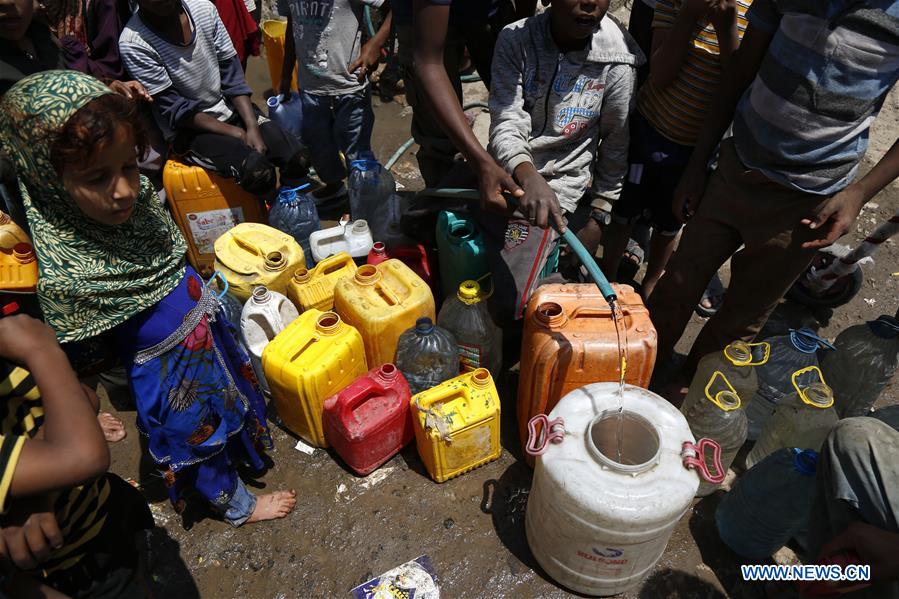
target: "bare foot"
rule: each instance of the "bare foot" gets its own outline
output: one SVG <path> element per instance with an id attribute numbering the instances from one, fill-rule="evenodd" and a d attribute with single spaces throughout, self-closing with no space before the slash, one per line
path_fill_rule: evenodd
<path id="1" fill-rule="evenodd" d="M 108 443 L 115 443 L 121 441 L 127 436 L 127 432 L 122 421 L 111 414 L 103 412 L 98 414 L 97 418 L 103 432 L 104 436 Z"/>
<path id="2" fill-rule="evenodd" d="M 258 497 L 255 509 L 246 522 L 250 523 L 283 518 L 292 512 L 296 504 L 296 493 L 293 489 L 288 491 L 279 491 L 269 494 L 263 495 Z"/>

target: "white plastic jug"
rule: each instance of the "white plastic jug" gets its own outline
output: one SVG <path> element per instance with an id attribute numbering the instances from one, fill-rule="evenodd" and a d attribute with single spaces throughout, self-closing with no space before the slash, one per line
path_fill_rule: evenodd
<path id="1" fill-rule="evenodd" d="M 262 388 L 266 394 L 270 394 L 269 386 L 264 376 L 261 359 L 263 351 L 272 339 L 298 317 L 299 313 L 296 308 L 288 298 L 282 294 L 271 291 L 263 286 L 255 287 L 251 296 L 243 307 L 240 320 L 240 329 L 243 342 L 249 353 L 253 367 Z"/>
<path id="2" fill-rule="evenodd" d="M 696 444 L 684 416 L 668 402 L 647 390 L 630 385 L 624 386 L 623 411 L 619 413 L 619 383 L 613 382 L 586 385 L 564 396 L 548 416 L 536 415 L 529 424 L 528 454 L 538 456 L 526 513 L 526 532 L 529 545 L 538 563 L 558 584 L 588 595 L 614 595 L 635 587 L 659 560 L 677 523 L 690 506 L 701 480 L 693 468 L 705 469 L 695 456 L 711 447 L 713 452 L 717 446 L 706 439 Z M 541 421 L 544 425 L 542 437 L 535 430 Z M 712 478 L 724 478 L 720 470 Z"/>
<path id="3" fill-rule="evenodd" d="M 348 252 L 354 259 L 367 256 L 373 245 L 373 239 L 366 221 L 360 219 L 351 223 L 345 220 L 341 220 L 339 226 L 313 232 L 309 238 L 313 258 L 317 262 L 340 252 Z"/>

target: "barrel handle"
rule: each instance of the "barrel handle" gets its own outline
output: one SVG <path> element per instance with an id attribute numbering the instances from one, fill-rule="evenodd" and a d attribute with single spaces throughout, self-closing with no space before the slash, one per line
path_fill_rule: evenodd
<path id="1" fill-rule="evenodd" d="M 560 444 L 564 438 L 564 420 L 560 417 L 551 420 L 544 414 L 538 414 L 531 418 L 528 423 L 528 437 L 524 452 L 533 457 L 543 455 L 548 449 L 550 443 Z M 543 423 L 542 436 L 537 430 L 537 423 Z M 539 441 L 540 445 L 535 444 Z"/>
<path id="2" fill-rule="evenodd" d="M 708 438 L 702 438 L 695 444 L 689 441 L 685 441 L 682 446 L 682 450 L 681 454 L 685 468 L 696 470 L 700 477 L 707 482 L 716 485 L 721 484 L 724 480 L 726 475 L 721 462 L 721 448 L 719 444 L 713 440 Z M 714 469 L 717 474 L 712 474 L 709 470 L 704 458 L 706 448 L 711 447 L 713 452 L 712 459 Z"/>

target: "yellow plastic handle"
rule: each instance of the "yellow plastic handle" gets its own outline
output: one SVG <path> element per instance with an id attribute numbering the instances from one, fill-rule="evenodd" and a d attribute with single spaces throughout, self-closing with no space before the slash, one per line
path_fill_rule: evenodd
<path id="1" fill-rule="evenodd" d="M 705 388 L 705 394 L 707 399 L 724 411 L 729 411 L 737 409 L 741 406 L 741 399 L 735 389 L 723 373 L 719 371 L 715 371 L 710 378 Z M 729 391 L 737 397 L 738 401 L 736 405 L 730 406 L 726 406 L 720 401 L 719 396 L 723 391 L 719 391 L 712 396 L 711 389 L 719 377 L 727 388 L 726 391 Z"/>
<path id="2" fill-rule="evenodd" d="M 826 382 L 823 376 L 823 373 L 817 365 L 813 365 L 794 372 L 791 378 L 793 386 L 796 390 L 799 397 L 805 404 L 818 408 L 824 409 L 833 405 L 834 401 L 833 397 L 825 407 L 808 400 L 806 391 L 812 383 L 807 384 L 801 387 L 798 379 L 803 375 L 811 372 L 817 374 L 819 383 L 826 386 Z"/>
<path id="3" fill-rule="evenodd" d="M 759 347 L 761 346 L 764 347 L 763 358 L 758 362 L 754 362 L 750 361 L 747 365 L 756 366 L 766 364 L 769 359 L 770 355 L 770 343 L 766 342 L 761 342 L 757 343 L 752 343 L 748 344 L 750 348 Z M 752 355 L 752 352 L 749 354 Z"/>

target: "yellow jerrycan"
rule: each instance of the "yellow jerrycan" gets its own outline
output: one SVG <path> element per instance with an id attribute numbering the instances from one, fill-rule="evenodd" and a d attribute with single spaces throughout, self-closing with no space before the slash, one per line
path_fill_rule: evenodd
<path id="1" fill-rule="evenodd" d="M 408 329 L 414 327 L 418 318 L 427 317 L 435 320 L 435 303 L 429 286 L 410 268 L 398 259 L 391 259 L 376 265 L 364 265 L 359 267 L 353 277 L 342 278 L 336 285 L 334 302 L 335 310 L 346 322 L 356 327 L 362 335 L 365 345 L 368 363 L 374 367 L 393 361 L 400 335 Z"/>
<path id="2" fill-rule="evenodd" d="M 280 418 L 288 429 L 316 447 L 328 447 L 322 424 L 323 404 L 326 399 L 342 390 L 368 371 L 362 339 L 358 331 L 341 320 L 336 313 L 312 309 L 304 312 L 272 340 L 265 348 L 262 355 L 263 370 Z"/>
<path id="3" fill-rule="evenodd" d="M 237 224 L 244 222 L 267 222 L 265 207 L 262 201 L 240 188 L 234 180 L 219 176 L 199 167 L 186 165 L 170 158 L 163 168 L 163 184 L 172 215 L 188 244 L 187 260 L 204 277 L 209 278 L 213 274 L 214 244 L 217 238 Z"/>
<path id="4" fill-rule="evenodd" d="M 305 267 L 305 258 L 302 248 L 292 236 L 267 225 L 255 223 L 241 223 L 219 237 L 215 243 L 215 270 L 220 271 L 229 284 L 229 292 L 243 302 L 247 300 L 256 286 L 264 286 L 271 290 L 287 296 L 287 287 L 294 272 L 300 267 Z"/>
<path id="5" fill-rule="evenodd" d="M 6 213 L 0 212 L 0 289 L 7 291 L 20 292 L 35 292 L 38 275 L 38 265 L 31 240 L 27 233 L 13 221 Z"/>
<path id="6" fill-rule="evenodd" d="M 414 396 L 410 400 L 413 417 L 413 424 L 418 452 L 432 478 L 440 483 L 462 474 L 498 458 L 501 454 L 500 437 L 500 400 L 492 378 L 488 370 L 480 368 L 459 376 Z"/>
<path id="7" fill-rule="evenodd" d="M 301 312 L 312 308 L 324 311 L 332 310 L 334 305 L 334 291 L 338 281 L 344 277 L 352 277 L 358 269 L 352 257 L 347 252 L 341 252 L 323 260 L 310 270 L 303 267 L 296 270 L 288 286 L 288 297 Z"/>

